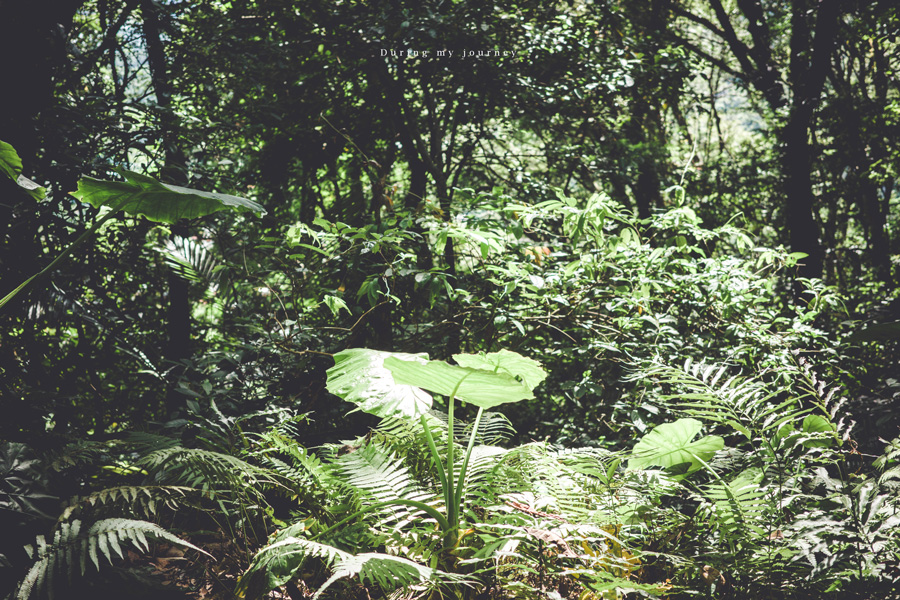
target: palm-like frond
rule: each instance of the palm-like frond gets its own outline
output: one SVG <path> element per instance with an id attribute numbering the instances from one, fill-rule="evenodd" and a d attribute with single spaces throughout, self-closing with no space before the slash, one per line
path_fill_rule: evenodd
<path id="1" fill-rule="evenodd" d="M 115 557 L 124 558 L 122 547 L 130 544 L 145 552 L 149 550 L 148 539 L 162 540 L 202 552 L 199 548 L 156 525 L 145 521 L 125 519 L 103 519 L 85 528 L 80 520 L 61 523 L 54 533 L 52 541 L 48 544 L 43 536 L 38 536 L 35 545 L 26 548 L 36 561 L 19 585 L 15 595 L 16 600 L 26 600 L 34 595 L 47 594 L 51 600 L 54 595 L 54 582 L 61 577 L 67 577 L 69 581 L 76 575 L 84 575 L 91 563 L 98 571 L 102 562 L 112 563 Z"/>
<path id="2" fill-rule="evenodd" d="M 214 282 L 217 277 L 217 269 L 219 262 L 202 242 L 197 240 L 176 236 L 157 247 L 156 251 L 160 253 L 168 265 L 181 277 L 189 281 L 201 282 L 207 284 Z"/>

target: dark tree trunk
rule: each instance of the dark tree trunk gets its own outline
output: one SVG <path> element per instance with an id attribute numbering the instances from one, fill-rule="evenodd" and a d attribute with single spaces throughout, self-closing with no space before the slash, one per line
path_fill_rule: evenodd
<path id="1" fill-rule="evenodd" d="M 723 40 L 740 66 L 736 69 L 687 40 L 682 40 L 689 50 L 749 84 L 762 94 L 770 108 L 777 115 L 788 104 L 788 116 L 779 129 L 781 179 L 790 250 L 808 254 L 798 273 L 805 278 L 822 275 L 824 257 L 814 212 L 816 208 L 812 184 L 812 165 L 815 152 L 809 141 L 813 119 L 830 65 L 841 7 L 840 0 L 791 0 L 789 67 L 787 78 L 782 74 L 782 62 L 773 56 L 773 38 L 765 8 L 760 0 L 736 0 L 745 22 L 752 44 L 748 45 L 738 34 L 721 0 L 709 0 L 716 22 L 692 13 L 679 3 L 668 0 L 674 12 Z M 782 83 L 785 79 L 790 90 L 790 100 L 786 97 Z"/>
<path id="2" fill-rule="evenodd" d="M 823 270 L 824 253 L 819 239 L 818 226 L 814 218 L 815 202 L 812 186 L 812 165 L 813 151 L 809 139 L 815 109 L 818 105 L 830 64 L 837 27 L 838 0 L 792 0 L 790 55 L 790 79 L 792 94 L 788 119 L 781 131 L 782 151 L 781 159 L 786 199 L 786 213 L 791 251 L 808 253 L 798 273 L 803 277 L 821 277 Z M 815 17 L 814 26 L 810 24 L 811 16 Z"/>
<path id="3" fill-rule="evenodd" d="M 809 256 L 802 260 L 799 274 L 804 277 L 821 277 L 824 257 L 819 238 L 819 229 L 813 214 L 815 201 L 812 190 L 811 170 L 812 166 L 812 150 L 809 143 L 809 122 L 805 119 L 792 116 L 781 132 L 782 147 L 781 158 L 781 165 L 784 176 L 783 182 L 786 204 L 786 222 L 789 233 L 790 248 L 793 252 L 805 252 Z"/>
<path id="4" fill-rule="evenodd" d="M 156 96 L 160 122 L 160 135 L 164 153 L 160 176 L 161 181 L 183 186 L 187 184 L 185 155 L 178 140 L 178 119 L 172 107 L 173 87 L 169 78 L 166 56 L 161 34 L 160 8 L 151 0 L 144 0 L 141 5 L 143 20 L 143 31 L 146 44 L 152 84 Z M 191 356 L 191 313 L 188 282 L 171 270 L 168 277 L 167 341 L 163 355 L 168 361 L 178 362 Z M 166 408 L 169 414 L 179 408 L 180 398 L 171 390 L 166 399 Z M 180 224 L 172 226 L 172 237 L 186 237 L 188 233 L 187 226 Z"/>
<path id="5" fill-rule="evenodd" d="M 627 130 L 628 142 L 636 153 L 637 177 L 631 185 L 638 214 L 641 219 L 650 218 L 652 208 L 662 207 L 661 177 L 665 170 L 664 162 L 665 158 L 666 137 L 659 105 L 664 99 L 664 74 L 653 62 L 664 41 L 663 37 L 668 28 L 666 4 L 660 0 L 640 0 L 629 4 L 629 17 L 643 40 L 641 48 L 645 61 L 634 74 L 634 83 L 631 89 L 631 118 Z"/>

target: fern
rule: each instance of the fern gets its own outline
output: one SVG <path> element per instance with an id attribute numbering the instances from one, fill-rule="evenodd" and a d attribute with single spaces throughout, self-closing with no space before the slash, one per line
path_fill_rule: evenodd
<path id="1" fill-rule="evenodd" d="M 767 505 L 765 488 L 760 485 L 763 479 L 762 469 L 752 468 L 744 471 L 736 476 L 730 483 L 723 481 L 710 484 L 704 487 L 703 494 L 712 504 L 714 520 L 727 535 L 741 528 L 749 528 L 761 536 L 767 533 L 761 526 Z"/>
<path id="2" fill-rule="evenodd" d="M 178 506 L 180 501 L 196 490 L 192 488 L 180 486 L 118 486 L 101 490 L 89 495 L 71 500 L 68 506 L 59 517 L 60 522 L 71 520 L 72 516 L 84 511 L 88 507 L 92 508 L 118 506 L 125 506 L 132 512 L 139 512 L 148 517 L 156 515 L 159 508 L 164 507 L 174 511 Z"/>
<path id="3" fill-rule="evenodd" d="M 681 368 L 658 363 L 651 363 L 631 375 L 632 380 L 655 378 L 662 383 L 685 391 L 661 396 L 663 401 L 672 402 L 673 407 L 684 415 L 707 421 L 729 426 L 751 440 L 763 433 L 774 434 L 786 423 L 796 420 L 812 410 L 800 408 L 798 398 L 791 397 L 786 400 L 780 400 L 781 390 L 768 390 L 761 380 L 728 375 L 728 368 L 724 366 L 712 366 L 694 362 L 688 359 Z"/>
<path id="4" fill-rule="evenodd" d="M 210 492 L 227 490 L 240 495 L 246 494 L 259 495 L 254 484 L 274 483 L 268 472 L 232 455 L 208 450 L 172 446 L 156 450 L 142 457 L 138 463 L 152 473 L 163 483 L 178 483 Z"/>
<path id="5" fill-rule="evenodd" d="M 610 458 L 606 453 L 589 449 L 558 451 L 544 443 L 534 443 L 521 446 L 509 451 L 493 473 L 491 485 L 496 491 L 496 495 L 523 494 L 534 499 L 531 508 L 554 514 L 572 522 L 589 523 L 607 523 L 612 519 L 607 504 L 600 499 L 607 495 L 608 485 L 592 473 L 606 472 L 615 468 L 613 464 L 603 463 Z"/>
<path id="6" fill-rule="evenodd" d="M 260 597 L 294 579 L 308 558 L 319 558 L 329 567 L 335 563 L 352 555 L 330 545 L 316 542 L 304 538 L 288 535 L 276 537 L 275 541 L 266 546 L 255 555 L 249 567 L 241 577 L 235 590 L 236 595 L 240 597 Z"/>
<path id="7" fill-rule="evenodd" d="M 249 455 L 264 466 L 289 494 L 313 512 L 324 513 L 329 496 L 333 494 L 337 495 L 342 484 L 336 480 L 330 467 L 322 462 L 316 455 L 309 452 L 294 440 L 283 435 L 276 430 L 272 430 L 260 436 L 258 442 L 260 447 Z"/>
<path id="8" fill-rule="evenodd" d="M 873 464 L 882 472 L 878 479 L 878 483 L 896 492 L 900 487 L 900 436 L 890 441 L 881 456 L 876 459 Z"/>
<path id="9" fill-rule="evenodd" d="M 468 581 L 464 576 L 446 573 L 398 556 L 376 553 L 351 554 L 329 545 L 297 537 L 289 536 L 271 543 L 256 554 L 250 566 L 241 578 L 235 592 L 240 597 L 257 597 L 279 587 L 296 578 L 308 558 L 318 558 L 334 572 L 312 597 L 317 598 L 339 579 L 359 576 L 362 584 L 374 584 L 386 592 L 419 584 L 429 588 L 441 584 L 464 584 Z"/>
<path id="10" fill-rule="evenodd" d="M 434 499 L 436 494 L 422 489 L 410 475 L 409 470 L 397 456 L 384 446 L 377 444 L 368 444 L 357 450 L 346 454 L 336 459 L 332 466 L 345 484 L 356 491 L 363 504 L 375 504 L 392 500 L 403 499 L 428 502 Z M 394 522 L 401 523 L 422 515 L 417 511 L 413 511 L 404 506 L 393 506 L 383 508 L 378 514 L 381 516 L 381 526 Z"/>
<path id="11" fill-rule="evenodd" d="M 417 585 L 422 587 L 423 591 L 436 588 L 441 585 L 473 585 L 471 581 L 463 575 L 444 572 L 398 556 L 375 553 L 363 553 L 345 558 L 334 564 L 334 573 L 313 596 L 313 600 L 319 598 L 323 592 L 335 582 L 343 578 L 358 577 L 363 585 L 374 584 L 386 592 L 401 589 L 405 590 Z"/>
<path id="12" fill-rule="evenodd" d="M 26 547 L 29 555 L 36 560 L 18 587 L 15 594 L 16 600 L 23 600 L 46 593 L 51 600 L 54 596 L 54 583 L 64 576 L 70 582 L 76 574 L 83 576 L 91 564 L 99 571 L 102 562 L 112 563 L 115 557 L 124 558 L 122 547 L 129 544 L 144 552 L 150 551 L 148 540 L 161 540 L 206 554 L 203 550 L 156 525 L 145 521 L 125 519 L 103 519 L 85 528 L 80 520 L 60 523 L 53 535 L 52 541 L 48 544 L 43 536 L 38 536 L 35 545 Z"/>

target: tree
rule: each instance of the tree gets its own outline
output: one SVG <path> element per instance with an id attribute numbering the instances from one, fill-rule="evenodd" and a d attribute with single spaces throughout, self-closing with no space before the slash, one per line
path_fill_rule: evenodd
<path id="1" fill-rule="evenodd" d="M 720 0 L 710 0 L 708 9 L 712 14 L 708 16 L 688 3 L 672 3 L 672 11 L 688 24 L 680 39 L 685 48 L 728 73 L 761 95 L 774 119 L 778 142 L 786 229 L 791 250 L 808 254 L 799 273 L 804 276 L 815 277 L 822 275 L 824 256 L 817 219 L 812 173 L 815 151 L 810 141 L 816 110 L 819 105 L 834 50 L 841 5 L 837 0 L 793 0 L 789 5 L 782 3 L 768 7 L 760 0 L 738 0 L 736 10 L 728 11 Z M 736 22 L 746 23 L 746 30 L 736 28 Z M 780 31 L 788 32 L 786 43 L 780 37 Z M 705 41 L 701 35 L 712 36 L 711 42 Z"/>

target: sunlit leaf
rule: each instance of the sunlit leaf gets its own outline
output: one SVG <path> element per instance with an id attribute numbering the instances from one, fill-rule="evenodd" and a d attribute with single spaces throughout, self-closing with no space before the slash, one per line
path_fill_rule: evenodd
<path id="1" fill-rule="evenodd" d="M 397 384 L 391 371 L 385 367 L 384 363 L 388 356 L 399 362 L 413 361 L 427 363 L 427 354 L 414 354 L 392 353 L 366 349 L 349 349 L 334 355 L 335 365 L 327 371 L 327 390 L 349 402 L 356 404 L 360 410 L 383 418 L 397 416 L 416 418 L 428 412 L 432 404 L 431 396 L 414 385 Z"/>
<path id="2" fill-rule="evenodd" d="M 532 389 L 538 386 L 547 376 L 546 372 L 537 361 L 523 356 L 517 353 L 505 349 L 498 352 L 475 354 L 456 354 L 452 356 L 460 366 L 465 367 L 505 373 L 513 377 L 518 377 L 527 386 Z"/>
<path id="3" fill-rule="evenodd" d="M 464 401 L 486 409 L 505 403 L 515 402 L 535 397 L 527 385 L 508 374 L 451 365 L 442 361 L 411 362 L 390 357 L 385 360 L 384 364 L 393 374 L 394 379 L 397 383 L 420 387 L 429 391 L 446 396 L 454 395 Z"/>
<path id="4" fill-rule="evenodd" d="M 162 183 L 148 176 L 125 170 L 121 170 L 126 181 L 112 181 L 100 180 L 89 177 L 82 177 L 79 182 L 77 191 L 71 193 L 78 199 L 95 207 L 107 206 L 134 215 L 141 215 L 153 221 L 174 223 L 180 219 L 201 217 L 226 209 L 242 212 L 253 212 L 263 215 L 266 211 L 259 204 L 243 198 L 226 194 L 201 191 Z"/>
<path id="5" fill-rule="evenodd" d="M 21 174 L 23 169 L 23 164 L 20 157 L 12 146 L 6 142 L 0 141 L 0 172 L 5 174 L 16 183 L 23 192 L 31 196 L 36 200 L 42 200 L 46 195 L 46 189 Z"/>
<path id="6" fill-rule="evenodd" d="M 629 468 L 638 469 L 650 466 L 671 467 L 685 463 L 690 463 L 690 471 L 697 470 L 702 466 L 699 460 L 708 461 L 716 452 L 724 447 L 724 440 L 718 436 L 707 436 L 695 441 L 694 437 L 700 432 L 702 425 L 700 421 L 688 418 L 657 426 L 640 440 L 635 446 L 628 464 Z"/>

